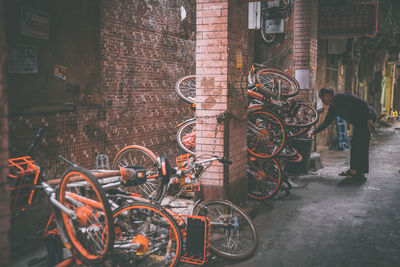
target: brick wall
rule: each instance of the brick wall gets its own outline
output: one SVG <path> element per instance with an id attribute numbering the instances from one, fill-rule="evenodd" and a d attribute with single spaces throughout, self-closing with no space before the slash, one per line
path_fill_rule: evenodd
<path id="1" fill-rule="evenodd" d="M 102 56 L 101 74 L 103 82 L 103 95 L 106 111 L 105 123 L 108 130 L 104 137 L 108 140 L 105 150 L 109 155 L 113 155 L 125 145 L 134 144 L 143 145 L 158 153 L 166 153 L 171 160 L 175 160 L 175 156 L 181 152 L 176 145 L 176 125 L 192 115 L 189 110 L 189 106 L 179 99 L 174 90 L 175 82 L 181 77 L 195 72 L 195 60 L 194 56 L 195 38 L 195 6 L 193 1 L 185 0 L 163 1 L 135 1 L 131 2 L 111 0 L 103 1 L 102 10 L 101 44 Z M 183 8 L 186 12 L 186 18 L 182 19 L 181 14 Z"/>
<path id="2" fill-rule="evenodd" d="M 59 176 L 69 167 L 56 158 L 59 154 L 87 168 L 94 168 L 96 154 L 107 154 L 111 161 L 118 150 L 127 145 L 134 144 L 144 145 L 157 153 L 165 153 L 172 162 L 182 152 L 178 147 L 176 141 L 176 125 L 192 115 L 189 106 L 179 99 L 175 92 L 175 82 L 184 75 L 194 73 L 195 69 L 195 2 L 190 0 L 152 1 L 131 1 L 101 0 L 96 8 L 99 16 L 92 18 L 99 21 L 94 30 L 97 42 L 90 55 L 96 59 L 77 58 L 76 49 L 63 49 L 64 45 L 56 48 L 59 54 L 66 58 L 74 57 L 79 66 L 87 64 L 87 70 L 80 73 L 83 78 L 95 75 L 91 71 L 98 72 L 96 83 L 87 84 L 87 90 L 97 94 L 84 95 L 76 101 L 75 109 L 56 112 L 48 110 L 29 114 L 16 112 L 9 115 L 10 151 L 11 156 L 23 154 L 40 126 L 47 126 L 43 137 L 34 151 L 34 157 L 49 177 Z M 28 211 L 14 219 L 13 241 L 20 241 L 43 226 L 47 216 L 37 203 L 45 203 L 46 199 L 39 197 Z M 45 72 L 48 79 L 53 79 L 53 65 L 47 65 L 40 69 L 40 73 Z M 71 47 L 78 44 L 81 40 L 72 38 L 68 41 Z M 37 43 L 38 49 L 46 49 L 47 40 Z M 67 9 L 81 1 L 67 2 L 63 1 L 63 5 L 69 5 Z M 88 25 L 75 26 L 74 31 L 87 29 Z M 18 79 L 27 79 L 35 75 L 20 75 Z M 31 221 L 28 228 L 18 222 Z M 57 22 L 50 28 L 57 32 Z M 97 60 L 98 64 L 92 69 L 92 62 Z M 181 17 L 181 12 L 186 14 L 185 18 Z M 66 34 L 59 36 L 65 39 Z"/>
<path id="3" fill-rule="evenodd" d="M 197 156 L 214 154 L 228 156 L 233 162 L 229 169 L 217 163 L 203 174 L 203 197 L 207 199 L 235 198 L 240 201 L 241 196 L 247 196 L 246 161 L 246 113 L 247 97 L 246 92 L 247 52 L 247 4 L 239 1 L 221 1 L 200 0 L 196 1 L 197 11 L 196 75 L 196 99 L 200 100 L 197 106 L 196 139 L 196 150 Z M 233 113 L 239 120 L 231 119 L 227 124 L 217 125 L 215 116 L 227 110 Z M 215 138 L 216 128 L 218 133 Z"/>
<path id="4" fill-rule="evenodd" d="M 228 109 L 234 116 L 229 122 L 229 158 L 233 163 L 229 168 L 229 188 L 228 195 L 230 199 L 238 201 L 243 201 L 247 199 L 247 141 L 247 104 L 248 100 L 247 91 L 247 78 L 248 64 L 246 56 L 248 52 L 248 7 L 247 3 L 241 3 L 241 1 L 230 1 L 229 6 L 229 30 L 228 34 L 229 46 L 228 65 Z"/>
<path id="5" fill-rule="evenodd" d="M 223 125 L 217 125 L 215 116 L 227 110 L 227 100 L 228 90 L 227 85 L 228 63 L 228 1 L 214 1 L 198 0 L 196 3 L 196 21 L 197 25 L 196 32 L 197 36 L 196 49 L 196 99 L 198 103 L 196 107 L 196 111 L 198 118 L 196 122 L 196 153 L 199 158 L 203 155 L 214 154 L 222 156 L 224 151 L 224 133 Z M 222 189 L 223 185 L 223 167 L 219 164 L 211 167 L 203 174 L 202 179 L 204 195 L 203 197 L 207 195 L 217 199 L 224 198 Z"/>
<path id="6" fill-rule="evenodd" d="M 318 32 L 318 0 L 298 0 L 294 2 L 294 66 L 295 70 L 309 70 L 309 83 L 308 88 L 305 88 L 301 91 L 299 96 L 308 101 L 312 102 L 315 95 L 315 87 L 317 75 L 317 64 L 318 42 L 317 34 Z"/>
<path id="7" fill-rule="evenodd" d="M 87 101 L 78 101 L 73 111 L 21 113 L 16 112 L 10 115 L 10 154 L 15 155 L 23 153 L 37 130 L 41 126 L 47 126 L 44 137 L 37 147 L 35 157 L 50 175 L 57 175 L 63 172 L 66 166 L 55 158 L 59 154 L 88 168 L 94 168 L 95 155 L 106 153 L 112 158 L 119 149 L 128 144 L 139 144 L 147 146 L 157 152 L 163 152 L 171 156 L 180 153 L 175 140 L 176 125 L 184 119 L 191 116 L 189 107 L 178 98 L 174 90 L 175 83 L 180 77 L 194 72 L 195 18 L 195 6 L 192 1 L 182 0 L 155 2 L 134 1 L 134 2 L 103 0 L 99 8 L 101 25 L 97 25 L 100 43 L 94 56 L 101 59 L 98 88 L 96 88 L 100 92 Z M 186 10 L 186 18 L 181 19 L 181 8 Z M 66 55 L 74 56 L 73 52 L 65 50 Z M 53 65 L 45 67 L 51 69 Z M 25 77 L 20 75 L 20 79 Z"/>
<path id="8" fill-rule="evenodd" d="M 9 265 L 9 245 L 8 234 L 10 227 L 9 193 L 7 181 L 8 169 L 8 131 L 7 108 L 6 86 L 5 65 L 5 34 L 4 11 L 3 1 L 0 0 L 0 141 L 1 139 L 0 148 L 0 265 L 5 266 Z"/>
<path id="9" fill-rule="evenodd" d="M 263 64 L 268 68 L 278 69 L 287 73 L 293 75 L 294 71 L 293 46 L 294 9 L 293 5 L 287 14 L 283 16 L 285 20 L 284 25 L 284 33 L 276 34 L 275 40 L 271 43 L 266 43 L 262 38 L 260 34 L 261 30 L 248 30 L 254 39 L 254 50 L 253 54 L 249 58 L 249 64 L 253 62 Z M 251 43 L 249 43 L 249 53 L 253 52 L 252 51 Z M 254 57 L 254 60 L 251 59 Z"/>

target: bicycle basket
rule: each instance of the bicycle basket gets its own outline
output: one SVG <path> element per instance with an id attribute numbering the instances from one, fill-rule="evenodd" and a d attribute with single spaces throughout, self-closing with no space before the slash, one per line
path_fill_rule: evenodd
<path id="1" fill-rule="evenodd" d="M 186 233 L 184 245 L 184 251 L 180 261 L 194 264 L 201 265 L 205 264 L 208 260 L 209 256 L 209 252 L 210 246 L 208 240 L 210 232 L 210 222 L 208 218 L 203 216 L 183 215 L 179 215 L 187 220 L 186 227 Z"/>
<path id="2" fill-rule="evenodd" d="M 8 180 L 10 188 L 11 194 L 11 211 L 21 211 L 25 210 L 27 206 L 31 204 L 34 194 L 35 190 L 35 185 L 37 184 L 40 171 L 39 172 L 39 168 L 33 160 L 28 156 L 10 159 L 9 160 L 9 171 Z"/>

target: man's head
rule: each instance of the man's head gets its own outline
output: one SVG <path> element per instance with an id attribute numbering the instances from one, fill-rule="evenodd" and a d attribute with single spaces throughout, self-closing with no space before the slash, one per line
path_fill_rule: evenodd
<path id="1" fill-rule="evenodd" d="M 333 90 L 326 88 L 321 88 L 319 91 L 319 97 L 324 104 L 327 105 L 332 105 L 333 103 L 333 94 L 334 96 Z"/>

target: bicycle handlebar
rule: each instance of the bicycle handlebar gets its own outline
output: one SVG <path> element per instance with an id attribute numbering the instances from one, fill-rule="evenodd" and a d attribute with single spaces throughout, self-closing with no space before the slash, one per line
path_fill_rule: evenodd
<path id="1" fill-rule="evenodd" d="M 37 133 L 33 140 L 33 141 L 30 145 L 27 151 L 27 155 L 29 155 L 30 156 L 33 150 L 33 149 L 42 136 L 44 131 L 44 128 L 42 127 L 40 128 L 39 128 Z"/>
<path id="2" fill-rule="evenodd" d="M 222 158 L 218 159 L 218 161 L 224 164 L 232 164 L 232 161 L 229 160 L 225 158 Z"/>

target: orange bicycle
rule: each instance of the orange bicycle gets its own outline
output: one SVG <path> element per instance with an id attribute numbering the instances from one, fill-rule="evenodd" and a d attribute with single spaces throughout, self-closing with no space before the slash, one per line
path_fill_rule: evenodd
<path id="1" fill-rule="evenodd" d="M 171 168 L 167 159 L 162 156 L 158 157 L 146 148 L 134 145 L 123 148 L 114 160 L 114 164 L 121 167 L 134 166 L 142 166 L 151 162 L 151 168 L 146 170 L 147 176 L 147 180 L 144 184 L 150 184 L 159 183 L 164 186 L 150 187 L 146 189 L 152 188 L 152 192 L 148 191 L 141 197 L 149 199 L 157 203 L 161 203 L 167 193 L 168 188 L 178 187 L 178 196 L 183 192 L 191 192 L 200 190 L 200 184 L 201 174 L 216 161 L 226 164 L 232 163 L 222 157 L 218 157 L 214 156 L 203 160 L 196 160 L 194 155 L 190 154 L 185 154 L 176 158 L 177 167 Z M 216 254 L 231 259 L 242 259 L 248 257 L 253 254 L 257 246 L 258 239 L 254 224 L 251 219 L 244 211 L 234 204 L 228 201 L 222 200 L 216 201 L 209 201 L 198 203 L 191 214 L 198 216 L 208 217 L 210 220 L 210 250 Z M 128 152 L 121 158 L 122 151 L 130 151 L 141 156 L 131 157 Z M 128 191 L 139 192 L 134 187 Z M 158 196 L 156 198 L 148 196 Z M 134 159 L 138 159 L 135 163 Z M 238 229 L 239 225 L 241 230 Z"/>
<path id="2" fill-rule="evenodd" d="M 14 211 L 23 211 L 31 204 L 37 189 L 41 189 L 49 196 L 49 200 L 54 209 L 54 216 L 59 234 L 65 247 L 76 252 L 77 260 L 89 263 L 99 262 L 105 258 L 113 247 L 114 239 L 114 227 L 112 221 L 112 215 L 110 206 L 106 197 L 97 179 L 93 173 L 66 160 L 71 166 L 69 170 L 65 172 L 61 179 L 49 180 L 44 180 L 41 174 L 40 168 L 36 162 L 29 156 L 13 158 L 8 161 L 9 173 L 8 180 L 10 185 L 11 195 L 11 209 Z M 28 151 L 29 154 L 43 133 L 43 129 L 40 129 Z M 71 258 L 66 261 L 71 263 Z M 51 186 L 56 184 L 56 188 Z"/>

